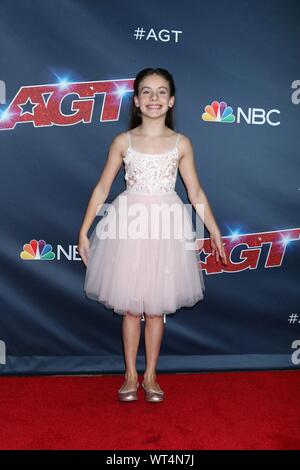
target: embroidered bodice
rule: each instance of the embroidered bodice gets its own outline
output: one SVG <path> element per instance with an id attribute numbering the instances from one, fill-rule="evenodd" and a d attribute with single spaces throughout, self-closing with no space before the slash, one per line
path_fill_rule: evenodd
<path id="1" fill-rule="evenodd" d="M 123 161 L 125 165 L 125 170 L 126 190 L 134 193 L 157 194 L 161 194 L 175 191 L 175 187 L 178 169 L 179 159 L 178 144 L 179 134 L 177 134 L 175 146 L 167 152 L 159 154 L 148 154 L 136 151 L 132 148 L 130 132 L 127 132 L 129 142 L 129 146 Z"/>

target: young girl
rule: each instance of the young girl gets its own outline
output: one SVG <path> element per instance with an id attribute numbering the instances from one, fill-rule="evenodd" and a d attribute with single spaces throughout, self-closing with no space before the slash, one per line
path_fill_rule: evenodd
<path id="1" fill-rule="evenodd" d="M 159 402 L 164 400 L 164 393 L 156 380 L 156 370 L 163 333 L 165 316 L 184 306 L 192 306 L 202 299 L 205 288 L 200 264 L 197 260 L 195 248 L 191 249 L 184 236 L 175 235 L 175 228 L 182 227 L 182 215 L 175 215 L 170 223 L 170 216 L 174 207 L 181 210 L 185 227 L 193 230 L 192 222 L 182 200 L 175 191 L 175 186 L 178 168 L 186 187 L 189 200 L 196 211 L 202 205 L 204 215 L 201 219 L 209 232 L 212 252 L 218 262 L 220 255 L 223 263 L 227 263 L 220 232 L 206 196 L 200 185 L 195 168 L 192 144 L 188 137 L 174 132 L 173 113 L 175 101 L 175 86 L 171 74 L 163 68 L 147 68 L 140 71 L 135 78 L 131 114 L 130 131 L 118 134 L 112 141 L 103 171 L 92 193 L 79 234 L 78 250 L 87 268 L 84 287 L 86 295 L 122 315 L 122 330 L 126 371 L 124 383 L 118 392 L 120 401 L 132 401 L 137 399 L 138 375 L 136 368 L 136 358 L 140 339 L 141 319 L 145 320 L 145 335 L 146 369 L 144 373 L 142 386 L 147 401 Z M 125 166 L 126 189 L 115 198 L 108 210 L 89 238 L 87 234 L 97 212 L 103 205 L 109 194 L 111 186 L 123 162 Z M 166 238 L 151 210 L 154 206 L 165 209 L 162 217 L 167 233 Z M 137 225 L 130 217 L 138 208 L 143 210 Z"/>

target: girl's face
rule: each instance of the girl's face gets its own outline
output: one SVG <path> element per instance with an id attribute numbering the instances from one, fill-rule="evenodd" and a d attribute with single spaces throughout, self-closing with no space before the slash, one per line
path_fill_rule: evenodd
<path id="1" fill-rule="evenodd" d="M 157 117 L 161 116 L 167 113 L 168 109 L 174 105 L 175 96 L 170 97 L 170 90 L 168 81 L 159 75 L 154 74 L 144 78 L 141 82 L 139 86 L 139 91 L 138 96 L 134 96 L 135 105 L 139 107 L 142 115 L 143 114 L 148 116 Z"/>

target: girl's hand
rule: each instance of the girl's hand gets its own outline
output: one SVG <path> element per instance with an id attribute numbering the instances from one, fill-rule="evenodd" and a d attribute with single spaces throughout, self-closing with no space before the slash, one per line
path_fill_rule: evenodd
<path id="1" fill-rule="evenodd" d="M 210 240 L 212 251 L 212 255 L 213 257 L 216 253 L 216 260 L 218 263 L 219 259 L 219 255 L 222 259 L 223 257 L 222 262 L 227 265 L 227 260 L 225 251 L 224 249 L 222 240 L 221 235 L 219 231 L 215 231 L 217 232 L 211 232 L 210 235 Z"/>
<path id="2" fill-rule="evenodd" d="M 90 243 L 88 238 L 87 235 L 81 235 L 79 236 L 78 251 L 85 265 L 86 266 L 87 266 Z"/>

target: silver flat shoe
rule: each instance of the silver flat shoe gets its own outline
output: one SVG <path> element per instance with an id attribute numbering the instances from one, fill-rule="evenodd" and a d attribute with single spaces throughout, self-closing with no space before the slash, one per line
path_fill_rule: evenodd
<path id="1" fill-rule="evenodd" d="M 125 402 L 134 401 L 138 400 L 137 392 L 139 385 L 139 383 L 137 383 L 136 389 L 133 389 L 124 391 L 120 389 L 119 390 L 118 392 L 119 400 Z"/>
<path id="2" fill-rule="evenodd" d="M 143 381 L 142 386 L 142 387 L 145 393 L 145 400 L 151 402 L 160 402 L 164 401 L 164 393 L 162 390 L 158 391 L 154 390 L 150 388 L 146 388 Z"/>

